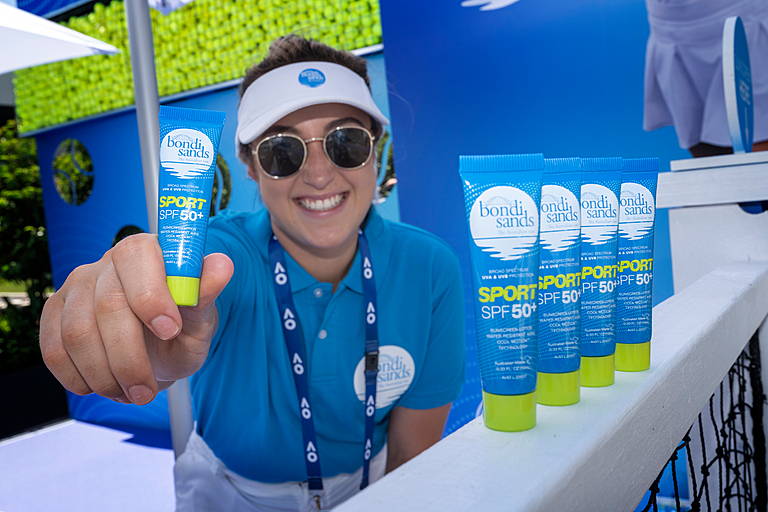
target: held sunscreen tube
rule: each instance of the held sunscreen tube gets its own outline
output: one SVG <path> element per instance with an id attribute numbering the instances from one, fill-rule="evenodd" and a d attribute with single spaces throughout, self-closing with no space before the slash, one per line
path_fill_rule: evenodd
<path id="1" fill-rule="evenodd" d="M 624 169 L 622 173 L 619 220 L 617 305 L 616 320 L 616 348 L 615 361 L 616 369 L 622 371 L 644 371 L 650 368 L 650 349 L 651 331 L 655 200 L 660 160 L 653 158 L 637 159 L 624 159 Z"/>
<path id="2" fill-rule="evenodd" d="M 164 260 L 168 286 L 176 305 L 193 306 L 198 304 L 199 288 L 214 175 L 216 170 L 217 151 L 225 117 L 223 112 L 160 106 L 159 111 L 160 143 L 159 193 L 158 198 L 158 237 Z"/>
<path id="3" fill-rule="evenodd" d="M 581 210 L 581 265 L 582 269 L 581 291 L 581 331 L 579 341 L 581 356 L 580 378 L 582 386 L 595 387 L 611 386 L 614 382 L 615 327 L 617 262 L 617 235 L 622 162 L 622 158 L 582 158 Z"/>
<path id="4" fill-rule="evenodd" d="M 579 368 L 580 364 L 579 346 L 581 265 L 580 260 L 580 212 L 581 164 L 579 157 L 578 158 L 546 159 L 540 203 L 540 255 L 538 301 L 538 359 L 537 402 L 544 405 L 561 406 L 577 403 L 580 398 Z"/>
<path id="5" fill-rule="evenodd" d="M 539 203 L 544 162 L 542 154 L 519 155 L 460 156 L 459 168 L 465 197 L 465 208 L 471 240 L 469 244 L 473 268 L 473 289 L 476 323 L 476 338 L 483 391 L 484 419 L 487 428 L 503 431 L 520 431 L 534 428 L 536 421 L 536 361 L 537 303 L 539 252 Z"/>

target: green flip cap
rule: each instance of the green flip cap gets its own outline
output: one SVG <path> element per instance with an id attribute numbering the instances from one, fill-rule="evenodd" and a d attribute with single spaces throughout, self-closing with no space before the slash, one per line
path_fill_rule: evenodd
<path id="1" fill-rule="evenodd" d="M 617 343 L 616 345 L 615 360 L 616 370 L 626 372 L 638 372 L 650 369 L 650 342 L 644 343 L 633 344 Z"/>
<path id="2" fill-rule="evenodd" d="M 197 306 L 198 302 L 199 294 L 200 279 L 198 278 L 175 276 L 167 276 L 167 284 L 170 292 L 176 304 L 182 306 Z"/>
<path id="3" fill-rule="evenodd" d="M 612 354 L 607 356 L 595 357 L 581 356 L 581 386 L 590 387 L 604 387 L 614 385 L 615 362 L 614 355 Z"/>
<path id="4" fill-rule="evenodd" d="M 482 391 L 484 424 L 490 429 L 507 432 L 515 432 L 528 430 L 534 427 L 536 423 L 536 405 L 535 392 L 519 395 L 497 395 Z"/>
<path id="5" fill-rule="evenodd" d="M 565 373 L 538 373 L 536 396 L 539 404 L 551 406 L 562 406 L 571 405 L 579 402 L 580 398 L 580 379 L 579 370 Z"/>

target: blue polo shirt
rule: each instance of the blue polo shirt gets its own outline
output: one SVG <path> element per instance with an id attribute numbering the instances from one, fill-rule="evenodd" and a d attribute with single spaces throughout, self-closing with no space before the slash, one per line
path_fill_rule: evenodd
<path id="1" fill-rule="evenodd" d="M 228 468 L 249 479 L 270 483 L 307 480 L 298 403 L 273 288 L 267 248 L 271 227 L 267 210 L 214 217 L 210 222 L 206 252 L 224 252 L 234 261 L 234 276 L 217 300 L 220 323 L 205 363 L 190 381 L 198 433 Z M 464 370 L 463 309 L 460 271 L 456 257 L 442 240 L 418 228 L 382 219 L 372 208 L 365 225 L 375 272 L 380 349 L 374 453 L 378 453 L 386 441 L 390 413 L 395 406 L 417 409 L 434 408 L 455 400 L 463 383 Z M 348 273 L 336 289 L 315 279 L 286 254 L 292 292 L 306 343 L 310 392 L 323 477 L 354 472 L 362 465 L 364 430 L 364 353 L 363 294 L 359 251 Z"/>

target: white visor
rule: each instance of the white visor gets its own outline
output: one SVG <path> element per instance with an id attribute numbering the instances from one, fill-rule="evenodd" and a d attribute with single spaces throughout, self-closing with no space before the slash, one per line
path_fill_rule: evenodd
<path id="1" fill-rule="evenodd" d="M 329 62 L 310 61 L 291 64 L 280 67 L 265 74 L 249 85 L 241 99 L 238 111 L 237 142 L 248 144 L 257 138 L 281 118 L 304 107 L 327 103 L 338 103 L 350 105 L 367 113 L 383 125 L 389 124 L 388 120 L 377 107 L 364 80 L 349 68 Z"/>

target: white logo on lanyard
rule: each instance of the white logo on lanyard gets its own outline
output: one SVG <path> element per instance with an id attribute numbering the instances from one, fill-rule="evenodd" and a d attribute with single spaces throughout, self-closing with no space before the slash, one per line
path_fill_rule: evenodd
<path id="1" fill-rule="evenodd" d="M 311 412 L 310 406 L 308 400 L 304 397 L 303 396 L 300 403 L 301 409 L 301 414 L 303 418 L 307 420 L 311 418 L 312 415 Z"/>
<path id="2" fill-rule="evenodd" d="M 369 324 L 373 324 L 376 320 L 376 311 L 374 306 L 372 302 L 369 302 L 367 308 L 366 322 Z"/>
<path id="3" fill-rule="evenodd" d="M 293 366 L 293 370 L 295 374 L 300 375 L 304 373 L 304 369 L 303 362 L 301 358 L 298 353 L 294 353 L 293 359 L 292 360 Z"/>
<path id="4" fill-rule="evenodd" d="M 275 266 L 274 272 L 275 276 L 275 281 L 278 285 L 282 286 L 287 283 L 287 276 L 286 271 L 279 261 Z"/>
<path id="5" fill-rule="evenodd" d="M 367 257 L 364 259 L 363 266 L 363 277 L 368 280 L 372 279 L 373 275 L 372 266 L 370 261 Z"/>
<path id="6" fill-rule="evenodd" d="M 318 458 L 317 451 L 314 445 L 310 440 L 307 445 L 306 452 L 306 456 L 307 460 L 311 463 L 313 463 L 317 462 Z"/>
<path id="7" fill-rule="evenodd" d="M 283 315 L 284 325 L 287 330 L 291 331 L 295 329 L 296 327 L 295 315 L 293 313 L 289 308 L 286 308 Z"/>

